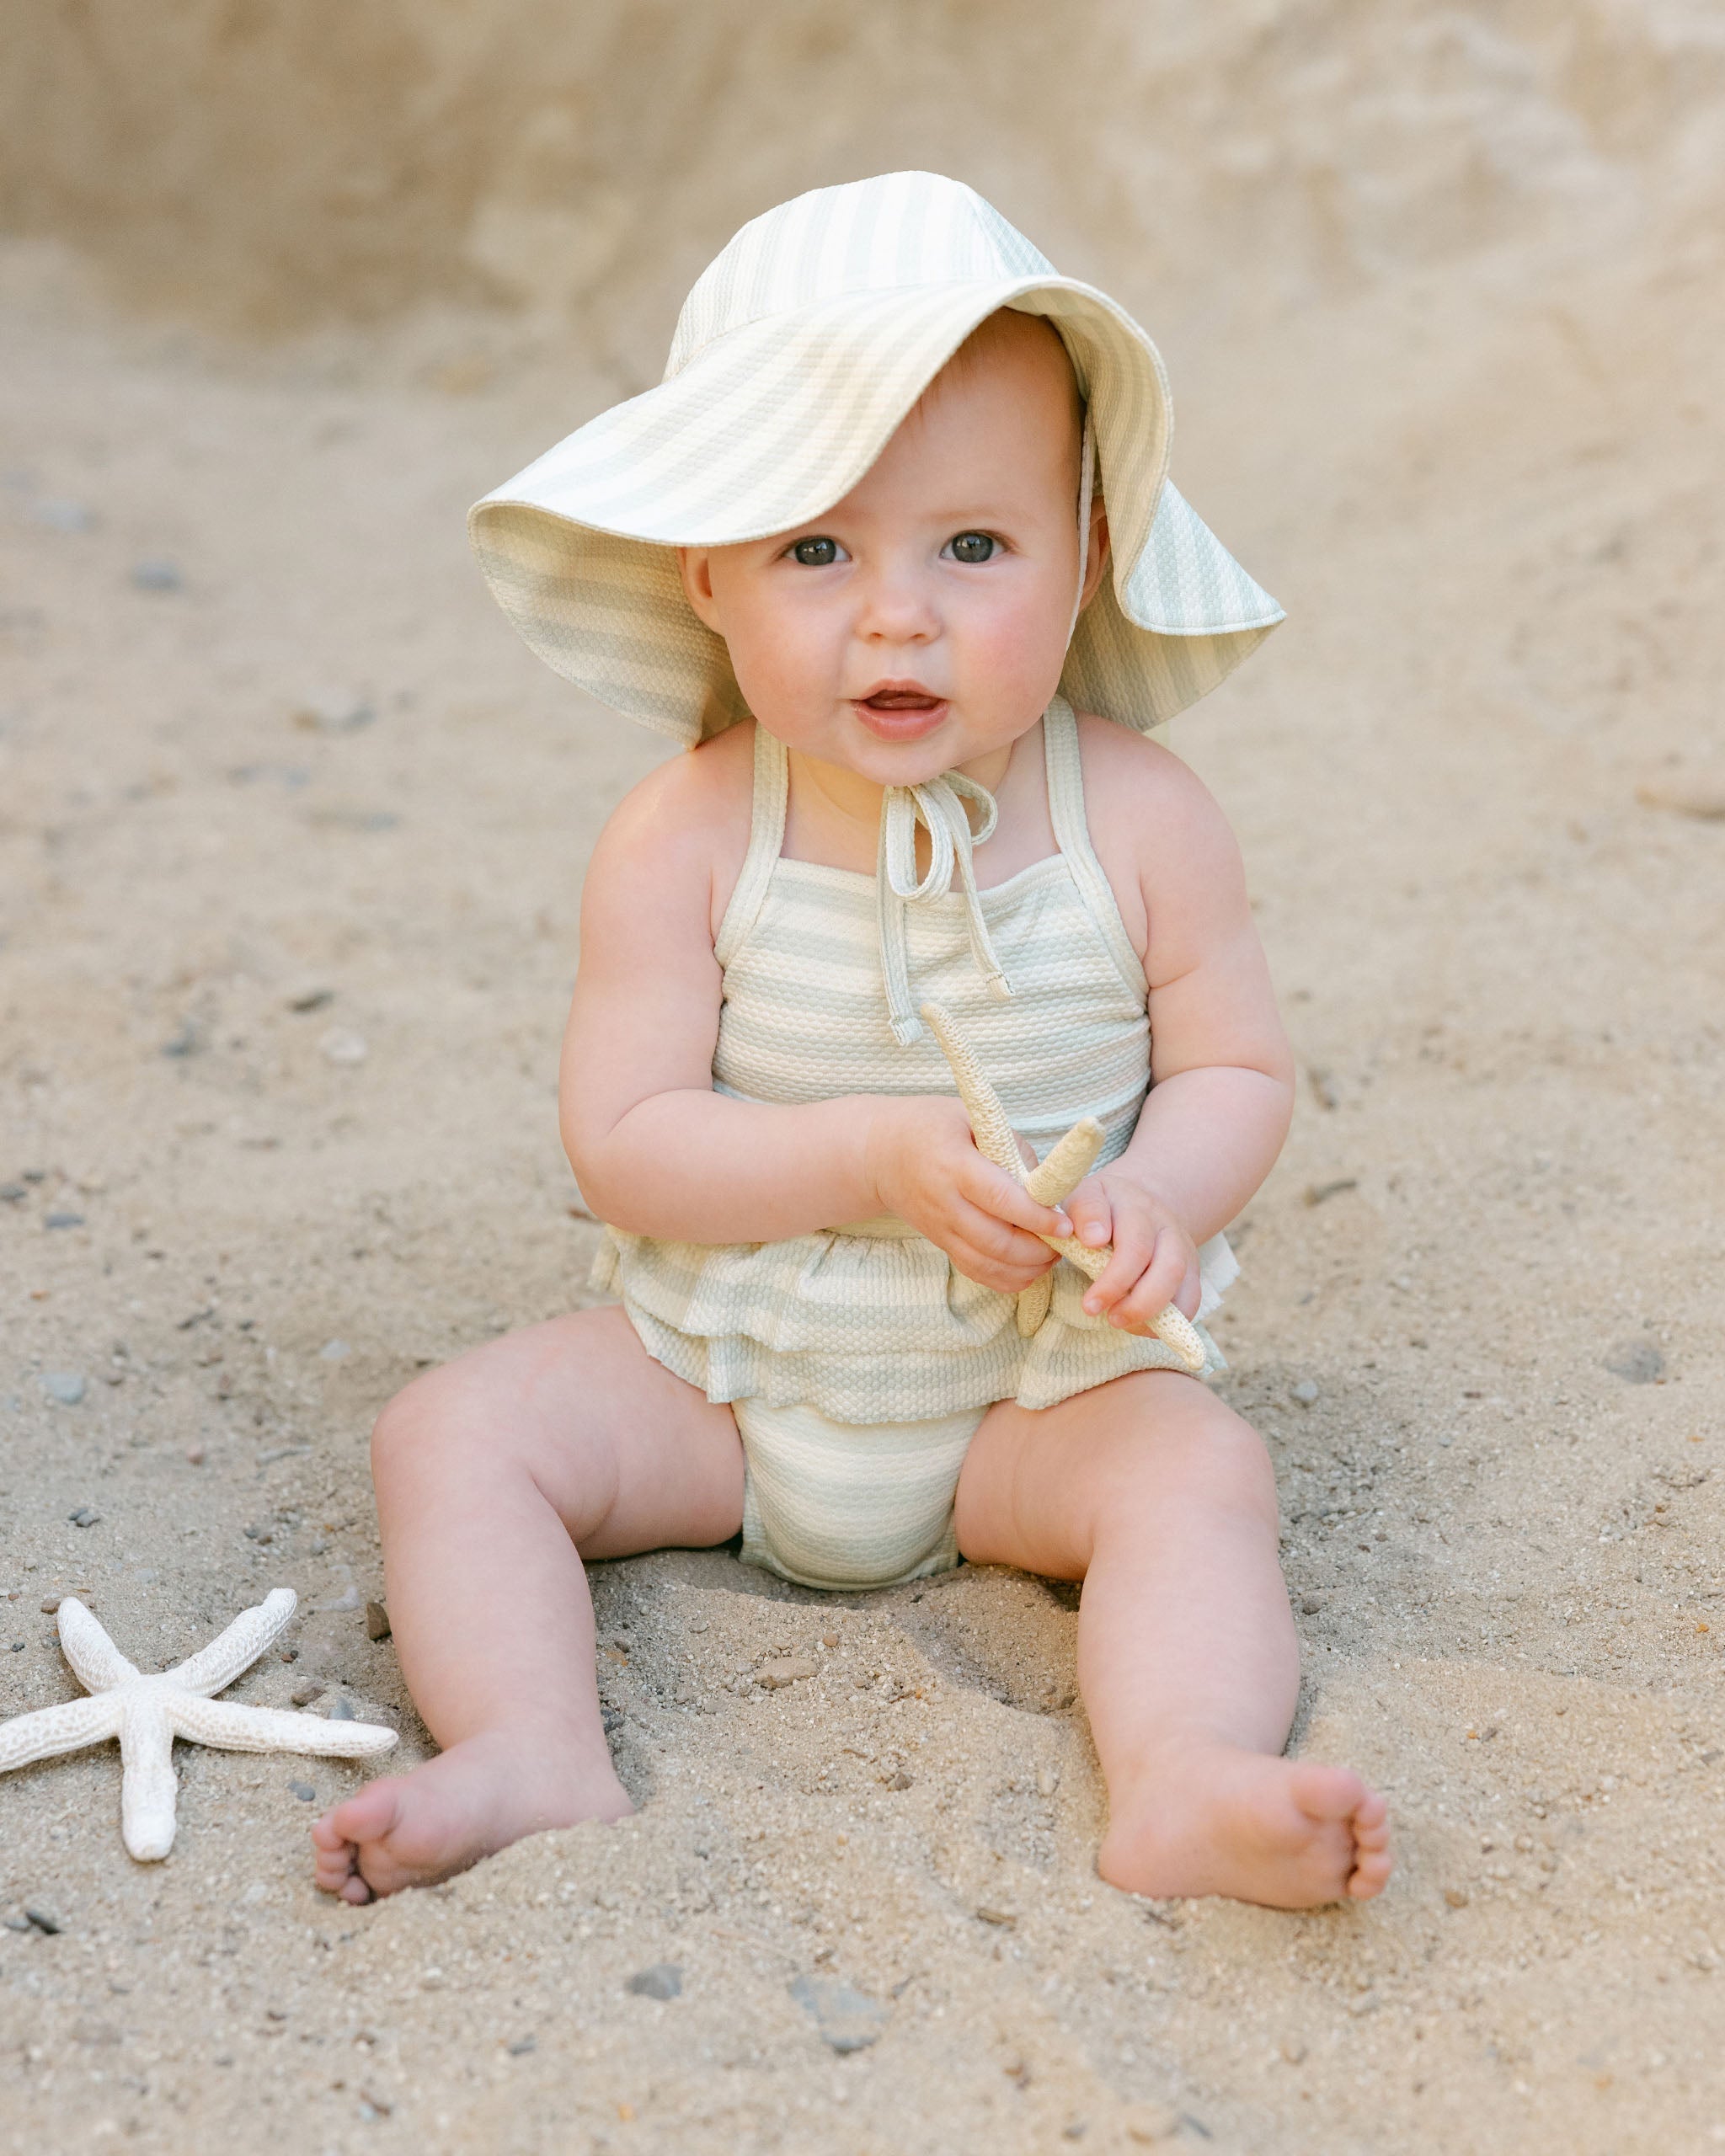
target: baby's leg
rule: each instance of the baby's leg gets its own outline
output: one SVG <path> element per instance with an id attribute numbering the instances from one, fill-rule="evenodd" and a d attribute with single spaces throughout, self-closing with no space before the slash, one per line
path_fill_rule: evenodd
<path id="1" fill-rule="evenodd" d="M 594 1617 L 581 1560 L 667 1545 L 704 1546 L 728 1539 L 741 1524 L 744 1462 L 733 1417 L 650 1358 L 618 1307 L 559 1317 L 494 1341 L 414 1380 L 382 1410 L 371 1448 L 393 1635 L 414 1704 L 443 1750 L 409 1775 L 375 1780 L 314 1825 L 318 1884 L 354 1902 L 439 1879 L 530 1833 L 588 1818 L 617 1819 L 633 1808 L 611 1767 L 597 1699 Z"/>
<path id="2" fill-rule="evenodd" d="M 968 1558 L 1084 1582 L 1078 1635 L 1079 1678 L 1109 1795 L 1110 1825 L 1097 1860 L 1102 1876 L 1130 1892 L 1154 1897 L 1217 1894 L 1290 1908 L 1377 1894 L 1390 1872 L 1384 1801 L 1349 1770 L 1281 1758 L 1298 1689 L 1298 1652 L 1278 1556 L 1278 1513 L 1271 1465 L 1256 1434 L 1215 1396 L 1178 1373 L 1145 1373 L 1103 1385 L 1038 1413 L 1002 1402 L 989 1412 L 967 1456 L 956 1499 L 959 1545 Z"/>

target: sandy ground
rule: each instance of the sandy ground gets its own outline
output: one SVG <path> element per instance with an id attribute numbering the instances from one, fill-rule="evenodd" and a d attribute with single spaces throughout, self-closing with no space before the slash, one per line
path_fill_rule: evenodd
<path id="1" fill-rule="evenodd" d="M 1223 342 L 1174 325 L 1180 483 L 1293 616 L 1241 677 L 1176 733 L 1236 819 L 1307 1081 L 1288 1155 L 1242 1224 L 1226 1388 L 1274 1449 L 1306 1667 L 1297 1748 L 1359 1764 L 1391 1793 L 1402 1868 L 1380 1903 L 1303 1915 L 1126 1898 L 1093 1875 L 1102 1797 L 1072 1676 L 1073 1596 L 1003 1570 L 842 1601 L 786 1589 L 719 1553 L 665 1553 L 599 1569 L 605 1693 L 638 1817 L 525 1844 L 443 1888 L 355 1913 L 310 1891 L 306 1825 L 357 1769 L 180 1748 L 179 1843 L 158 1867 L 123 1854 L 111 1752 L 45 1764 L 0 1783 L 0 2148 L 22 2149 L 931 2152 L 1196 2145 L 1243 2152 L 1675 2152 L 1725 2143 L 1725 1364 L 1720 1333 L 1725 758 L 1718 747 L 1721 255 L 1706 225 L 1415 273 Z M 602 817 L 658 751 L 537 669 L 491 609 L 464 554 L 465 504 L 612 392 L 480 315 L 242 355 L 113 315 L 51 248 L 7 254 L 0 694 L 1 1708 L 72 1694 L 44 1602 L 76 1588 L 147 1667 L 183 1655 L 273 1584 L 302 1598 L 288 1641 L 233 1696 L 280 1705 L 306 1685 L 427 1742 L 362 1605 L 381 1581 L 365 1461 L 371 1414 L 419 1366 L 579 1300 L 591 1240 L 556 1140 L 553 1094 L 583 857 Z M 817 1673 L 770 1691 L 752 1673 L 782 1653 Z M 628 1988 L 657 1964 L 681 1971 L 673 1999 Z"/>

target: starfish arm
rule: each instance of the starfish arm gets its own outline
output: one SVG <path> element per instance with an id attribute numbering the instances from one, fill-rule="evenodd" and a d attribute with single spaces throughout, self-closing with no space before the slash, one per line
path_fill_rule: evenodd
<path id="1" fill-rule="evenodd" d="M 1203 1372 L 1207 1360 L 1204 1344 L 1189 1321 L 1171 1303 L 1151 1321 L 1150 1331 L 1179 1357 L 1188 1373 L 1196 1376 Z M 1072 1238 L 1044 1238 L 1060 1254 L 1092 1279 L 1098 1278 L 1114 1255 L 1111 1245 L 1092 1249 Z"/>
<path id="2" fill-rule="evenodd" d="M 120 1714 L 115 1702 L 99 1696 L 78 1700 L 17 1716 L 0 1724 L 0 1773 L 110 1738 L 117 1733 Z"/>
<path id="3" fill-rule="evenodd" d="M 163 1693 L 152 1689 L 131 1694 L 123 1704 L 119 1732 L 122 1757 L 121 1822 L 123 1840 L 130 1855 L 141 1862 L 165 1859 L 172 1846 L 176 1828 L 177 1781 L 172 1763 L 173 1726 L 164 1707 Z"/>
<path id="4" fill-rule="evenodd" d="M 1020 1291 L 1017 1297 L 1015 1311 L 1017 1328 L 1020 1337 L 1028 1339 L 1034 1336 L 1047 1316 L 1051 1302 L 1052 1272 L 1043 1274 L 1028 1288 Z"/>
<path id="5" fill-rule="evenodd" d="M 1102 1124 L 1093 1117 L 1087 1116 L 1080 1119 L 1055 1145 L 1025 1179 L 1026 1192 L 1040 1203 L 1057 1207 L 1089 1172 L 1101 1149 L 1104 1135 Z"/>
<path id="6" fill-rule="evenodd" d="M 1204 1369 L 1207 1358 L 1204 1345 L 1194 1325 L 1173 1305 L 1169 1305 L 1151 1322 L 1151 1331 L 1163 1343 L 1181 1357 L 1191 1375 L 1200 1375 Z"/>
<path id="7" fill-rule="evenodd" d="M 276 1588 L 260 1604 L 243 1611 L 217 1637 L 183 1663 L 167 1673 L 174 1684 L 187 1691 L 207 1696 L 223 1689 L 251 1665 L 278 1636 L 293 1615 L 297 1598 L 292 1589 Z"/>
<path id="8" fill-rule="evenodd" d="M 86 1689 L 94 1694 L 107 1691 L 139 1676 L 140 1671 L 120 1652 L 106 1630 L 82 1602 L 73 1596 L 61 1598 L 56 1615 L 63 1652 Z"/>
<path id="9" fill-rule="evenodd" d="M 1112 1244 L 1097 1246 L 1086 1246 L 1072 1237 L 1045 1237 L 1044 1241 L 1089 1278 L 1097 1279 L 1114 1257 Z"/>
<path id="10" fill-rule="evenodd" d="M 355 1758 L 373 1756 L 392 1748 L 398 1741 L 396 1732 L 382 1726 L 179 1694 L 168 1694 L 168 1710 L 176 1732 L 188 1739 L 220 1748 L 259 1752 L 280 1751 L 304 1754 Z"/>
<path id="11" fill-rule="evenodd" d="M 1059 1203 L 1058 1198 L 1043 1194 L 1065 1176 L 1086 1145 L 1092 1148 L 1082 1167 L 1058 1194 L 1063 1198 L 1087 1170 L 1101 1145 L 1101 1131 L 1094 1118 L 1082 1118 L 1028 1177 L 1023 1167 L 1017 1139 L 1003 1105 L 972 1049 L 944 1007 L 929 1001 L 920 1010 L 951 1067 L 979 1150 L 1046 1203 Z M 1192 1374 L 1201 1374 L 1206 1359 L 1203 1345 L 1192 1325 L 1171 1304 L 1151 1321 L 1151 1331 L 1178 1355 Z M 1072 1237 L 1042 1239 L 1092 1280 L 1099 1277 L 1114 1256 L 1112 1246 L 1091 1247 Z M 1025 1322 L 1037 1310 L 1034 1287 L 1017 1299 L 1017 1325 L 1023 1337 L 1037 1328 Z M 1048 1283 L 1044 1280 L 1044 1300 L 1036 1324 L 1046 1315 Z"/>
<path id="12" fill-rule="evenodd" d="M 932 1001 L 921 1006 L 921 1015 L 928 1024 L 951 1067 L 960 1098 L 969 1117 L 977 1148 L 992 1162 L 1022 1184 L 1026 1177 L 1017 1137 L 1001 1100 L 969 1043 L 963 1038 L 948 1011 Z"/>

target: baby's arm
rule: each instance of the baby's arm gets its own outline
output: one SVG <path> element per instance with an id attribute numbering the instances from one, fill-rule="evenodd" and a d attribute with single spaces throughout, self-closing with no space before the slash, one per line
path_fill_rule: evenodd
<path id="1" fill-rule="evenodd" d="M 1250 906 L 1238 846 L 1219 807 L 1194 772 L 1167 750 L 1100 722 L 1088 722 L 1083 735 L 1093 836 L 1150 981 L 1152 1088 L 1126 1154 L 1074 1193 L 1067 1206 L 1082 1241 L 1115 1243 L 1115 1260 L 1087 1294 L 1086 1305 L 1137 1331 L 1172 1299 L 1190 1315 L 1199 1300 L 1195 1248 L 1237 1215 L 1270 1171 L 1285 1138 L 1293 1103 L 1293 1064 Z"/>
<path id="2" fill-rule="evenodd" d="M 1010 1293 L 1028 1284 L 1052 1261 L 1037 1232 L 1066 1232 L 1061 1215 L 1037 1204 L 975 1151 L 962 1107 L 952 1097 L 853 1096 L 793 1107 L 736 1101 L 713 1092 L 711 1071 L 722 988 L 713 938 L 743 857 L 749 821 L 750 731 L 744 728 L 658 768 L 619 805 L 597 841 L 584 887 L 580 963 L 563 1048 L 560 1093 L 563 1142 L 587 1202 L 601 1217 L 627 1231 L 704 1243 L 774 1241 L 891 1211 L 937 1242 L 967 1275 Z"/>

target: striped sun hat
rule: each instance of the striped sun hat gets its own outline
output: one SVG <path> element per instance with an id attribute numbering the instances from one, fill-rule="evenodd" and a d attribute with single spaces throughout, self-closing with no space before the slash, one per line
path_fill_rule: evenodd
<path id="1" fill-rule="evenodd" d="M 553 669 L 620 712 L 689 746 L 748 715 L 722 639 L 700 622 L 683 596 L 675 547 L 729 544 L 769 536 L 829 511 L 860 481 L 941 367 L 974 328 L 1002 307 L 1047 318 L 1063 338 L 1087 403 L 1108 514 L 1113 569 L 1076 625 L 1060 686 L 1069 702 L 1145 731 L 1208 694 L 1284 616 L 1223 547 L 1166 478 L 1172 420 L 1165 372 L 1155 345 L 1125 312 L 1096 288 L 1059 275 L 1044 256 L 966 184 L 911 171 L 810 191 L 746 224 L 697 280 L 682 309 L 661 384 L 600 414 L 473 507 L 470 536 L 490 589 L 525 640 Z"/>

